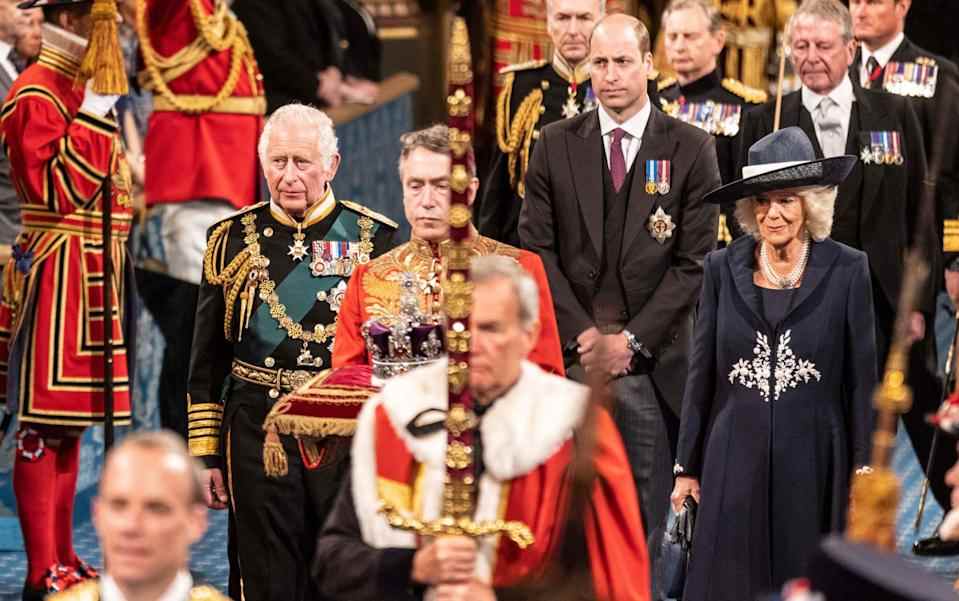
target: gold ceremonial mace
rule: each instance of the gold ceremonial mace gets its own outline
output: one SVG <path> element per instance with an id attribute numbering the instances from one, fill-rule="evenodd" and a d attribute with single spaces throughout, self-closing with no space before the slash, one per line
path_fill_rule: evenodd
<path id="1" fill-rule="evenodd" d="M 906 257 L 903 284 L 896 319 L 892 344 L 888 354 L 883 378 L 873 397 L 877 413 L 869 472 L 856 474 L 853 480 L 847 532 L 847 538 L 853 541 L 866 543 L 886 552 L 895 552 L 895 521 L 899 498 L 899 482 L 890 465 L 895 442 L 897 421 L 900 415 L 910 410 L 912 403 L 912 393 L 906 382 L 909 350 L 912 343 L 909 334 L 910 317 L 917 305 L 919 294 L 929 272 L 928 265 L 921 258 L 918 249 L 913 248 Z"/>
<path id="2" fill-rule="evenodd" d="M 469 164 L 472 159 L 473 113 L 473 78 L 468 31 L 464 19 L 456 16 L 453 21 L 449 53 L 447 105 L 452 166 L 451 170 L 450 241 L 443 291 L 448 361 L 448 390 L 449 408 L 445 424 L 447 436 L 446 467 L 441 517 L 432 521 L 424 521 L 382 501 L 380 508 L 391 527 L 415 532 L 422 536 L 456 535 L 477 538 L 500 534 L 505 535 L 522 549 L 534 543 L 529 526 L 515 521 L 494 520 L 477 523 L 473 518 L 479 489 L 474 454 L 479 421 L 473 409 L 474 403 L 469 387 L 470 332 L 469 325 L 473 286 L 470 280 L 471 236 L 471 213 L 468 201 L 468 191 L 470 184 Z"/>

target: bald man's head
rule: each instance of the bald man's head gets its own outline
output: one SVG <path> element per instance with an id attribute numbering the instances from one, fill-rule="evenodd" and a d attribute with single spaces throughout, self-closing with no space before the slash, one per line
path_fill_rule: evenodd
<path id="1" fill-rule="evenodd" d="M 628 15 L 620 13 L 614 13 L 606 16 L 597 23 L 591 35 L 590 44 L 592 45 L 593 39 L 598 35 L 611 36 L 609 35 L 617 36 L 630 35 L 630 33 L 635 37 L 638 49 L 643 54 L 650 52 L 651 46 L 650 34 L 647 28 L 638 18 Z"/>
<path id="2" fill-rule="evenodd" d="M 649 34 L 643 23 L 634 17 L 621 14 L 615 14 L 604 17 L 594 29 L 591 37 L 589 58 L 592 88 L 603 109 L 618 123 L 623 123 L 638 113 L 648 101 L 647 92 L 647 77 L 653 68 Z"/>

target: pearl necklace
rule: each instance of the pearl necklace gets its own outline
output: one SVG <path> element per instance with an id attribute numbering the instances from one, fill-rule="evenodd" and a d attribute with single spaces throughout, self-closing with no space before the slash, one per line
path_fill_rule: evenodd
<path id="1" fill-rule="evenodd" d="M 783 276 L 777 273 L 773 267 L 769 259 L 766 243 L 763 241 L 760 248 L 760 260 L 761 270 L 766 280 L 771 284 L 781 289 L 788 289 L 797 287 L 806 266 L 810 252 L 810 242 L 808 236 L 804 240 L 800 258 L 796 265 L 787 275 Z"/>

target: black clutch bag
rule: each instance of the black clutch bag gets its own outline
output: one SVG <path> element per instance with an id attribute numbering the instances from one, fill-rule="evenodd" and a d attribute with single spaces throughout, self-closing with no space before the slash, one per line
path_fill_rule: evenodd
<path id="1" fill-rule="evenodd" d="M 656 582 L 659 589 L 658 599 L 682 599 L 692 544 L 694 527 L 698 505 L 692 496 L 687 496 L 683 503 L 683 509 L 667 525 L 661 545 L 661 551 L 657 566 Z"/>

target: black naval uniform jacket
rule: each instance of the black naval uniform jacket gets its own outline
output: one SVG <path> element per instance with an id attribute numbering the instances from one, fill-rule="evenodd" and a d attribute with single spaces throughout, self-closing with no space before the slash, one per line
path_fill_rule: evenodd
<path id="1" fill-rule="evenodd" d="M 250 405 L 260 411 L 270 403 L 270 386 L 251 383 L 231 375 L 233 360 L 273 370 L 316 372 L 331 366 L 331 349 L 339 305 L 345 292 L 349 274 L 314 276 L 310 267 L 314 241 L 333 241 L 360 242 L 369 235 L 372 246 L 371 258 L 390 250 L 396 223 L 355 203 L 338 200 L 329 215 L 303 230 L 309 254 L 300 261 L 294 261 L 290 249 L 296 229 L 277 220 L 268 202 L 259 203 L 216 224 L 210 229 L 210 240 L 219 228 L 223 249 L 208 247 L 198 301 L 189 377 L 189 443 L 192 454 L 199 457 L 210 467 L 222 467 L 221 422 L 228 425 L 231 412 L 242 405 Z M 229 264 L 248 248 L 250 238 L 243 231 L 251 217 L 262 256 L 268 260 L 268 276 L 276 285 L 275 291 L 288 316 L 308 330 L 320 326 L 327 333 L 322 342 L 309 344 L 308 349 L 318 364 L 314 367 L 305 367 L 296 363 L 302 351 L 302 341 L 290 338 L 271 315 L 271 309 L 262 296 L 264 285 L 260 285 L 248 310 L 248 327 L 241 330 L 238 326 L 243 318 L 243 303 L 238 287 L 231 306 L 226 302 L 236 278 L 221 284 L 210 283 L 210 274 L 222 275 Z"/>
<path id="2" fill-rule="evenodd" d="M 678 417 L 686 375 L 688 347 L 692 332 L 692 312 L 702 283 L 704 255 L 716 246 L 717 209 L 701 202 L 706 193 L 720 185 L 713 138 L 703 131 L 667 116 L 653 106 L 632 170 L 633 174 L 625 215 L 619 256 L 607 260 L 604 236 L 604 148 L 597 110 L 545 127 L 530 164 L 527 195 L 520 215 L 519 230 L 523 247 L 541 256 L 553 296 L 562 344 L 567 349 L 581 333 L 597 324 L 592 308 L 601 286 L 604 265 L 616 270 L 626 308 L 623 323 L 653 357 L 655 364 L 644 369 Z M 646 160 L 671 162 L 670 190 L 665 194 L 646 192 L 644 175 Z M 667 220 L 677 228 L 660 243 L 649 231 L 649 225 Z M 661 209 L 666 216 L 659 220 L 654 215 Z"/>
<path id="3" fill-rule="evenodd" d="M 475 212 L 475 222 L 480 233 L 501 242 L 519 247 L 518 220 L 525 193 L 525 180 L 528 164 L 543 127 L 566 118 L 563 107 L 567 104 L 573 73 L 560 73 L 554 65 L 544 59 L 508 66 L 502 70 L 503 87 L 496 105 L 496 126 L 497 144 L 492 153 L 491 162 Z M 582 75 L 577 78 L 575 101 L 581 114 L 596 107 L 589 78 Z M 656 86 L 653 73 L 648 82 L 648 92 L 655 105 Z"/>
<path id="4" fill-rule="evenodd" d="M 845 181 L 839 186 L 832 236 L 837 241 L 865 251 L 868 255 L 875 288 L 882 297 L 877 299 L 877 315 L 882 322 L 883 308 L 893 310 L 897 306 L 903 272 L 903 258 L 913 241 L 926 165 L 921 132 L 915 112 L 905 98 L 853 86 L 855 98 L 848 131 L 846 153 L 859 157 L 871 131 L 897 131 L 902 136 L 904 162 L 899 165 L 866 164 L 861 158 Z M 747 113 L 743 126 L 738 171 L 747 163 L 749 147 L 772 130 L 775 107 L 772 101 Z M 818 158 L 823 156 L 811 114 L 803 107 L 800 90 L 785 95 L 782 100 L 781 127 L 800 126 L 812 142 Z M 920 307 L 924 312 L 932 313 L 935 300 L 935 285 L 929 284 L 921 296 Z M 884 357 L 892 326 L 891 322 L 882 325 L 883 331 L 877 338 L 877 346 Z M 924 253 L 933 257 L 937 252 L 936 236 L 929 236 Z"/>
<path id="5" fill-rule="evenodd" d="M 936 180 L 937 222 L 942 225 L 939 231 L 942 236 L 945 264 L 950 263 L 959 257 L 959 153 L 949 134 L 945 134 L 946 139 L 939 141 L 945 129 L 959 117 L 959 105 L 956 100 L 959 89 L 959 69 L 952 61 L 924 50 L 906 37 L 890 58 L 890 62 L 907 63 L 930 62 L 938 66 L 938 79 L 933 98 L 918 97 L 908 97 L 912 103 L 920 123 L 923 135 L 927 160 L 931 167 L 937 158 L 941 167 Z M 850 76 L 854 84 L 861 85 L 861 70 L 862 52 L 860 48 L 850 69 Z M 883 87 L 880 82 L 876 89 L 893 94 L 896 92 Z"/>
<path id="6" fill-rule="evenodd" d="M 767 93 L 750 87 L 733 78 L 723 78 L 717 69 L 695 81 L 681 86 L 675 76 L 658 81 L 659 106 L 666 114 L 696 126 L 714 135 L 721 179 L 724 185 L 741 177 L 741 173 L 737 172 L 736 140 L 739 134 L 745 112 L 751 108 L 767 101 Z M 718 241 L 724 244 L 743 234 L 734 219 L 734 203 L 727 203 L 721 207 Z M 718 127 L 715 118 L 727 108 L 715 108 L 703 119 L 692 113 L 681 110 L 681 105 L 688 103 L 700 104 L 713 103 L 719 107 L 739 107 L 740 115 L 729 118 L 724 127 Z"/>

